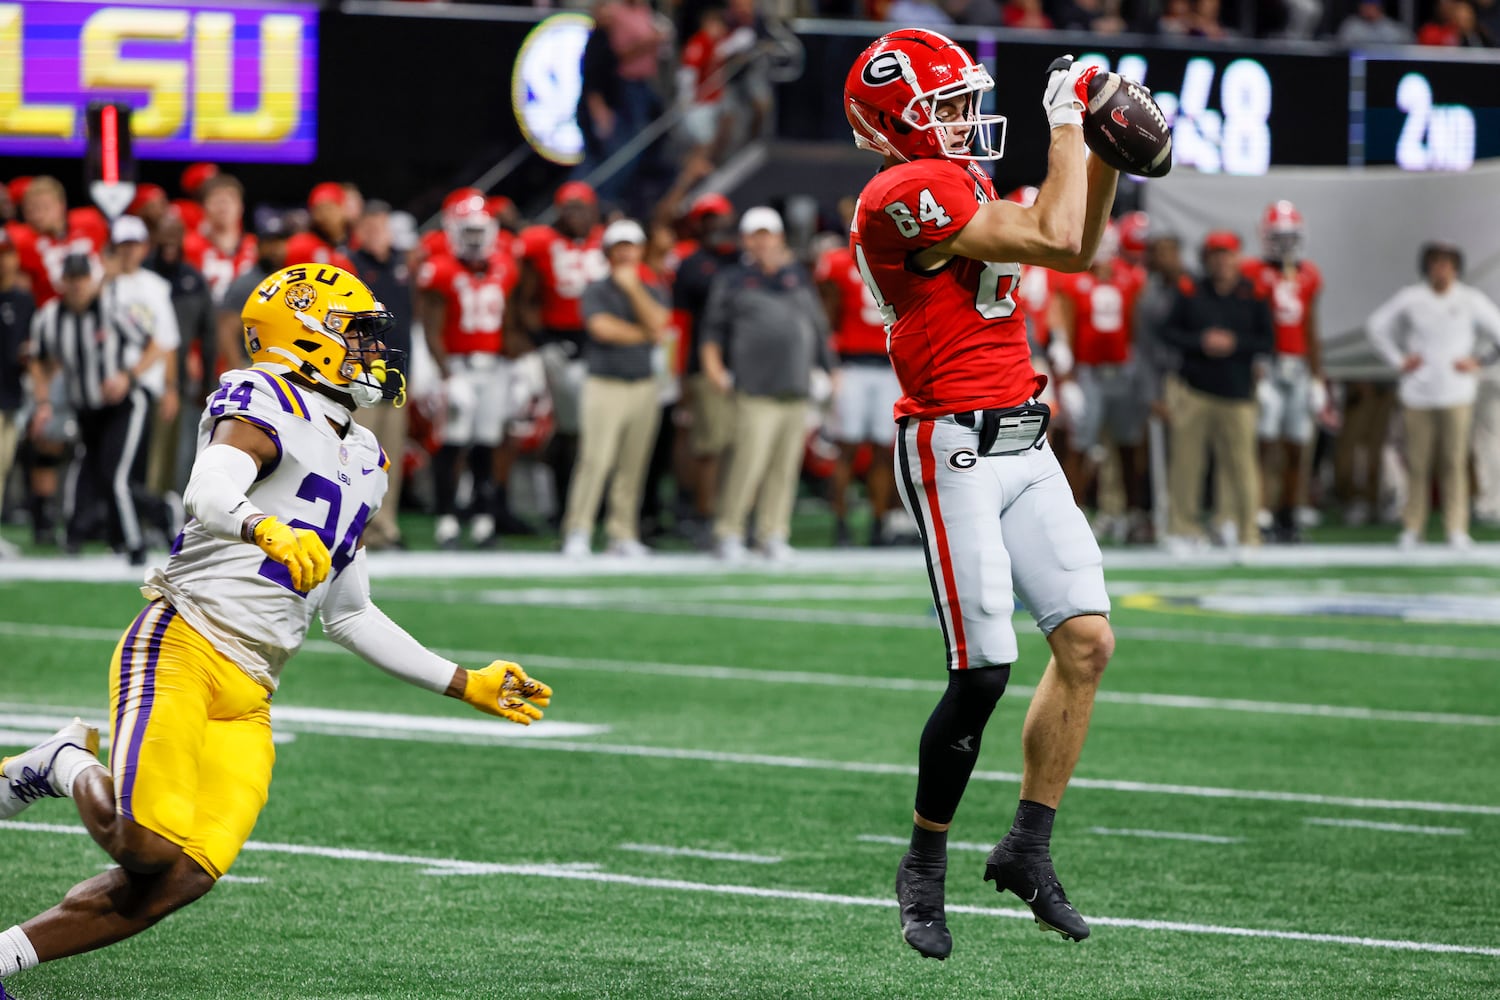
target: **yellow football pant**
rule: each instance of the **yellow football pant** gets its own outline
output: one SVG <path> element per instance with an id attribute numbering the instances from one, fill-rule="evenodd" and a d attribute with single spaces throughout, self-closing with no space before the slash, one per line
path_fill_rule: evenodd
<path id="1" fill-rule="evenodd" d="M 142 611 L 116 647 L 110 668 L 111 728 L 110 769 L 114 782 L 118 813 L 173 842 L 216 879 L 228 871 L 251 832 L 266 801 L 275 754 L 269 719 L 269 693 L 218 651 L 164 600 L 155 600 Z"/>

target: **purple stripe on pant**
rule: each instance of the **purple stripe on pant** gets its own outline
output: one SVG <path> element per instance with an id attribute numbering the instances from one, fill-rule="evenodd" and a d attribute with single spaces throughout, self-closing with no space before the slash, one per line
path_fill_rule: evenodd
<path id="1" fill-rule="evenodd" d="M 133 665 L 133 652 L 142 623 L 155 607 L 153 603 L 147 605 L 138 615 L 127 634 L 122 647 L 119 686 L 119 694 L 114 723 L 114 732 L 117 739 L 123 736 L 123 726 Z M 111 755 L 117 752 L 121 743 L 112 744 Z"/>
<path id="2" fill-rule="evenodd" d="M 175 609 L 167 605 L 149 639 L 141 697 L 134 728 L 128 739 L 125 767 L 122 771 L 123 785 L 118 794 L 121 812 L 128 819 L 134 820 L 132 801 L 137 766 L 141 747 L 154 703 L 156 665 L 158 661 L 161 641 L 168 625 L 176 616 Z M 122 687 L 122 705 L 125 699 Z"/>

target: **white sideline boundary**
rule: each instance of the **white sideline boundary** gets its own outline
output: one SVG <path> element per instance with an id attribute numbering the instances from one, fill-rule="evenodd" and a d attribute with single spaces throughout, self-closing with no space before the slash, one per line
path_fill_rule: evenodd
<path id="1" fill-rule="evenodd" d="M 546 736 L 548 720 L 523 728 L 500 723 L 435 716 L 412 716 L 283 706 L 273 710 L 273 722 L 294 732 L 349 738 L 487 746 L 637 758 L 908 777 L 917 776 L 916 765 L 746 753 L 703 749 L 551 739 L 516 739 L 519 734 L 531 731 L 533 736 Z M 1277 790 L 1243 789 L 1073 776 L 1069 788 L 1148 794 L 1321 805 L 1370 810 L 1411 811 L 1500 817 L 1500 805 L 1337 796 Z M 0 703 L 0 710 L 20 711 L 5 717 L 13 727 L 18 719 L 29 719 L 28 710 L 34 710 L 50 721 L 72 719 L 54 706 L 34 706 Z M 1022 776 L 1017 772 L 975 770 L 970 780 L 1019 785 Z M 96 708 L 75 713 L 96 718 Z"/>
<path id="2" fill-rule="evenodd" d="M 699 859 L 763 865 L 778 864 L 783 861 L 783 856 L 710 850 L 660 845 L 633 843 L 621 843 L 615 848 L 621 851 L 667 857 L 685 857 Z"/>
<path id="3" fill-rule="evenodd" d="M 375 579 L 439 579 L 443 578 L 546 579 L 602 578 L 628 576 L 795 576 L 803 574 L 864 573 L 873 570 L 905 570 L 922 573 L 921 551 L 914 547 L 872 550 L 800 549 L 786 562 L 771 563 L 755 560 L 734 567 L 701 552 L 660 554 L 641 559 L 598 557 L 582 560 L 565 559 L 558 553 L 482 552 L 383 552 L 370 554 Z M 1393 531 L 1390 544 L 1267 546 L 1254 549 L 1212 549 L 1188 555 L 1174 555 L 1154 548 L 1105 549 L 1105 572 L 1170 569 L 1458 566 L 1493 566 L 1500 563 L 1500 543 L 1484 541 L 1461 553 L 1440 545 L 1426 545 L 1409 552 L 1397 550 Z M 30 556 L 0 561 L 0 581 L 140 582 L 143 572 L 117 556 L 94 554 L 71 558 Z M 148 562 L 157 566 L 165 562 L 165 554 L 153 551 Z"/>
<path id="4" fill-rule="evenodd" d="M 721 884 L 604 872 L 589 864 L 505 864 L 409 856 L 372 851 L 294 844 L 250 841 L 245 846 L 246 851 L 416 866 L 431 874 L 494 874 L 619 885 L 657 890 L 803 902 L 848 907 L 894 908 L 892 899 L 735 884 Z M 1500 959 L 1500 947 L 1494 947 L 1242 927 L 1136 918 L 1089 916 L 1091 926 L 1242 938 L 1252 938 L 1423 953 L 1473 955 Z M 949 905 L 948 913 L 1025 920 L 1034 919 L 1029 910 L 967 905 Z M 0 820 L 0 830 L 75 835 L 88 835 L 82 827 Z"/>
<path id="5" fill-rule="evenodd" d="M 1304 824 L 1317 826 L 1358 829 L 1410 834 L 1444 836 L 1458 836 L 1467 835 L 1469 831 L 1465 828 L 1410 825 L 1341 818 L 1308 817 L 1304 820 Z"/>
<path id="6" fill-rule="evenodd" d="M 503 654 L 537 670 L 573 670 L 783 685 L 843 687 L 865 690 L 939 693 L 947 687 L 944 681 L 893 677 L 873 677 L 805 671 L 791 671 L 723 666 L 635 661 L 508 651 Z M 1500 727 L 1500 716 L 1382 709 L 1364 707 L 1281 702 L 1144 692 L 1118 692 L 1105 689 L 1096 694 L 1096 703 L 1369 721 L 1455 726 Z M 0 635 L 116 643 L 120 633 L 113 629 L 66 626 L 52 626 L 0 621 Z M 434 651 L 461 660 L 481 662 L 494 658 L 497 652 L 438 648 Z M 303 648 L 312 653 L 338 653 L 344 650 L 330 642 L 315 639 L 305 642 Z M 1015 697 L 1029 697 L 1035 692 L 1032 686 L 1013 684 L 1006 690 Z M 66 724 L 71 716 L 58 722 L 53 728 Z"/>

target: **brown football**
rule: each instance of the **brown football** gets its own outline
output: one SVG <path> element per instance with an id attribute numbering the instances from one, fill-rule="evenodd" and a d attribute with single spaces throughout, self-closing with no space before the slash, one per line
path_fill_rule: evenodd
<path id="1" fill-rule="evenodd" d="M 1093 75 L 1086 83 L 1088 100 L 1083 119 L 1084 138 L 1090 149 L 1106 163 L 1123 172 L 1146 177 L 1162 177 L 1171 170 L 1172 131 L 1147 88 L 1112 72 L 1100 72 Z"/>

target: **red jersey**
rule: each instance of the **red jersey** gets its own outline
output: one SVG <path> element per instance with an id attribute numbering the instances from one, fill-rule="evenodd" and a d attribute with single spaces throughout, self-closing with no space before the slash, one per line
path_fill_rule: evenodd
<path id="1" fill-rule="evenodd" d="M 242 233 L 233 252 L 226 255 L 214 241 L 200 232 L 195 231 L 184 234 L 183 251 L 185 260 L 204 275 L 215 303 L 221 303 L 228 287 L 234 279 L 245 273 L 256 265 L 258 254 L 258 242 L 253 235 Z"/>
<path id="2" fill-rule="evenodd" d="M 1101 277 L 1092 270 L 1075 274 L 1056 274 L 1052 281 L 1053 293 L 1066 297 L 1073 307 L 1072 349 L 1076 363 L 1084 365 L 1115 365 L 1127 363 L 1132 357 L 1132 322 L 1135 302 L 1143 283 L 1140 273 L 1125 263 L 1116 260 L 1107 277 Z"/>
<path id="3" fill-rule="evenodd" d="M 723 97 L 725 75 L 723 71 L 726 60 L 718 54 L 719 40 L 700 29 L 687 40 L 681 53 L 681 66 L 694 72 L 694 100 L 700 103 L 715 103 Z"/>
<path id="4" fill-rule="evenodd" d="M 1280 264 L 1263 260 L 1247 260 L 1242 265 L 1242 272 L 1255 286 L 1257 294 L 1266 299 L 1271 310 L 1275 335 L 1275 349 L 1278 354 L 1306 356 L 1308 347 L 1308 325 L 1316 299 L 1321 290 L 1322 282 L 1320 270 L 1311 261 L 1299 261 L 1293 275 L 1288 276 Z"/>
<path id="5" fill-rule="evenodd" d="M 837 288 L 839 296 L 839 324 L 833 335 L 834 351 L 841 356 L 886 354 L 886 332 L 879 305 L 860 274 L 853 254 L 848 248 L 838 247 L 828 251 L 817 262 L 814 277 L 818 283 L 831 283 Z"/>
<path id="6" fill-rule="evenodd" d="M 7 223 L 6 228 L 18 256 L 18 266 L 30 279 L 33 298 L 38 309 L 60 295 L 63 259 L 71 254 L 79 253 L 96 257 L 108 239 L 108 226 L 100 221 L 97 211 L 92 209 L 72 209 L 67 214 L 67 232 L 60 237 L 39 233 L 30 226 L 17 222 Z"/>
<path id="7" fill-rule="evenodd" d="M 574 241 L 550 226 L 531 226 L 520 234 L 522 258 L 536 268 L 541 280 L 541 322 L 544 328 L 554 331 L 582 331 L 581 296 L 587 285 L 608 276 L 609 268 L 602 250 L 603 227 L 596 227 L 585 239 Z"/>
<path id="8" fill-rule="evenodd" d="M 418 271 L 417 285 L 420 290 L 439 293 L 443 296 L 446 306 L 442 338 L 445 351 L 450 354 L 501 353 L 503 348 L 503 324 L 506 299 L 513 291 L 519 279 L 519 271 L 513 255 L 497 252 L 492 254 L 484 271 L 474 271 L 451 255 L 443 254 L 428 258 Z"/>
<path id="9" fill-rule="evenodd" d="M 287 242 L 287 254 L 284 266 L 308 263 L 330 264 L 356 274 L 356 267 L 343 252 L 329 244 L 322 236 L 315 232 L 309 231 L 292 235 Z"/>
<path id="10" fill-rule="evenodd" d="M 977 167 L 943 159 L 923 159 L 885 168 L 868 183 L 860 196 L 851 233 L 852 250 L 890 329 L 889 354 L 905 395 L 895 406 L 895 416 L 937 417 L 967 410 L 1016 406 L 1037 394 L 1045 383 L 1031 367 L 1024 320 L 1013 296 L 1020 272 L 1019 264 L 984 262 L 956 256 L 940 270 L 924 275 L 907 268 L 910 255 L 959 233 L 983 203 L 999 200 L 990 177 Z"/>

